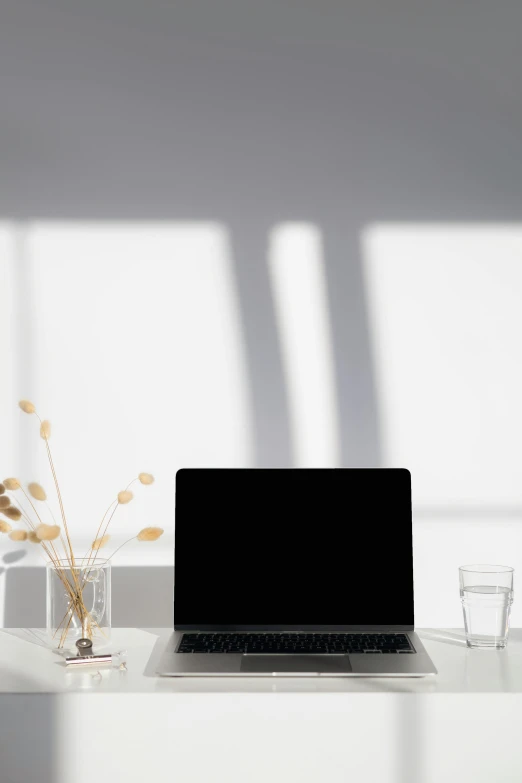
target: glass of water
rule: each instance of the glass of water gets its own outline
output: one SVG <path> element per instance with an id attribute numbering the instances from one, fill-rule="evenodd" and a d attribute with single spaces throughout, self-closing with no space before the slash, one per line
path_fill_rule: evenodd
<path id="1" fill-rule="evenodd" d="M 508 566 L 492 565 L 469 565 L 459 567 L 460 592 L 463 609 L 467 646 L 473 648 L 504 649 L 507 643 L 511 605 L 513 601 L 513 568 Z"/>

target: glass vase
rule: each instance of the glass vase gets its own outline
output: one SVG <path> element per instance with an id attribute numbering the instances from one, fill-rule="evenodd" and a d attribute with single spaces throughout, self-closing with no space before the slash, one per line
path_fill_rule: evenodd
<path id="1" fill-rule="evenodd" d="M 46 563 L 47 591 L 46 597 L 47 617 L 47 635 L 52 646 L 58 648 L 73 648 L 76 641 L 81 638 L 91 639 L 95 649 L 101 647 L 110 640 L 111 622 L 111 566 L 110 561 L 98 558 L 80 558 L 72 562 L 66 559 Z"/>

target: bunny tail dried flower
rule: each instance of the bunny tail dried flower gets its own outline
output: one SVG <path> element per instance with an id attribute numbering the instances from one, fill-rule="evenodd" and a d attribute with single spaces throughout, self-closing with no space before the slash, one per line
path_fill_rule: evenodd
<path id="1" fill-rule="evenodd" d="M 118 499 L 118 503 L 121 504 L 126 504 L 130 502 L 133 498 L 134 496 L 132 492 L 128 490 L 124 490 L 119 492 L 117 497 Z"/>
<path id="2" fill-rule="evenodd" d="M 44 440 L 48 440 L 50 438 L 51 432 L 51 426 L 49 421 L 48 420 L 44 420 L 41 424 L 40 429 L 40 435 Z"/>
<path id="3" fill-rule="evenodd" d="M 46 541 L 57 539 L 60 534 L 60 527 L 57 525 L 40 524 L 36 529 L 36 534 L 38 539 Z"/>
<path id="4" fill-rule="evenodd" d="M 11 505 L 9 497 L 5 496 L 0 496 L 0 509 L 4 509 L 10 506 Z"/>
<path id="5" fill-rule="evenodd" d="M 138 475 L 138 477 L 139 481 L 144 485 L 149 485 L 153 483 L 154 481 L 154 477 L 152 474 L 143 472 Z"/>
<path id="6" fill-rule="evenodd" d="M 3 520 L 0 520 L 0 532 L 3 533 L 9 533 L 12 529 L 11 525 L 7 522 Z"/>
<path id="7" fill-rule="evenodd" d="M 92 543 L 92 549 L 94 550 L 98 550 L 106 545 L 110 539 L 110 536 L 111 535 L 107 534 L 97 539 Z"/>
<path id="8" fill-rule="evenodd" d="M 163 534 L 164 530 L 158 527 L 147 527 L 142 529 L 137 536 L 137 539 L 141 541 L 155 541 Z"/>
<path id="9" fill-rule="evenodd" d="M 27 400 L 20 400 L 19 402 L 19 406 L 23 412 L 27 413 L 28 414 L 34 414 L 36 409 L 33 403 Z"/>
<path id="10" fill-rule="evenodd" d="M 31 496 L 36 499 L 40 501 L 45 501 L 47 498 L 46 492 L 41 485 L 35 482 L 33 482 L 28 485 L 28 489 Z"/>
<path id="11" fill-rule="evenodd" d="M 40 540 L 37 535 L 35 531 L 31 530 L 32 531 L 29 531 L 27 535 L 28 539 L 31 543 L 40 544 Z"/>
<path id="12" fill-rule="evenodd" d="M 20 529 L 17 529 L 13 530 L 8 534 L 10 539 L 14 541 L 25 541 L 27 538 L 27 532 L 24 530 Z"/>
<path id="13" fill-rule="evenodd" d="M 5 492 L 5 487 L 1 482 L 0 484 L 0 495 L 3 495 Z"/>
<path id="14" fill-rule="evenodd" d="M 7 490 L 14 491 L 20 488 L 21 485 L 19 479 L 15 478 L 6 478 L 3 482 L 4 485 Z"/>
<path id="15" fill-rule="evenodd" d="M 8 518 L 12 520 L 17 521 L 22 517 L 21 511 L 17 508 L 12 506 L 8 506 L 10 507 L 4 509 L 0 509 L 1 513 L 8 517 Z"/>

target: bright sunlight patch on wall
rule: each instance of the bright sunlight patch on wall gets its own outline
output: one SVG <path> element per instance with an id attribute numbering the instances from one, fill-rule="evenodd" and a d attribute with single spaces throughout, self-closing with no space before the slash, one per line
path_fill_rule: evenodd
<path id="1" fill-rule="evenodd" d="M 321 239 L 318 228 L 307 224 L 286 224 L 275 228 L 271 236 L 269 255 L 269 268 L 289 403 L 294 462 L 296 466 L 334 466 L 338 464 L 340 451 L 338 423 L 338 414 L 333 353 Z"/>
<path id="2" fill-rule="evenodd" d="M 415 502 L 428 505 L 475 506 L 485 503 L 493 512 L 522 502 L 522 225 L 417 225 L 383 224 L 369 226 L 362 237 L 367 292 L 373 339 L 373 349 L 385 464 L 411 468 L 412 474 Z"/>
<path id="3" fill-rule="evenodd" d="M 226 229 L 218 224 L 137 223 L 36 223 L 13 227 L 19 250 L 6 262 L 11 300 L 30 302 L 30 312 L 13 313 L 13 349 L 17 365 L 10 380 L 15 388 L 13 398 L 31 398 L 53 425 L 53 447 L 72 530 L 89 537 L 113 495 L 140 471 L 151 471 L 157 479 L 153 489 L 124 508 L 115 523 L 115 536 L 150 524 L 164 527 L 168 533 L 156 548 L 132 544 L 121 553 L 138 563 L 158 562 L 160 548 L 171 562 L 174 513 L 174 480 L 176 469 L 185 466 L 249 466 L 252 461 L 250 401 L 239 309 Z M 39 457 L 28 480 L 50 485 L 41 442 L 36 431 L 22 441 L 35 449 Z M 34 423 L 13 407 L 9 412 L 18 428 L 28 429 Z M 10 453 L 0 453 L 5 472 L 17 474 L 18 466 L 9 464 Z M 30 377 L 18 371 L 28 364 L 33 368 Z"/>

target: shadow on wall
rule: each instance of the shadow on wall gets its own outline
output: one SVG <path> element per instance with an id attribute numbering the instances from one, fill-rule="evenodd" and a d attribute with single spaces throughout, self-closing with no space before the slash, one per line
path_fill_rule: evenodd
<path id="1" fill-rule="evenodd" d="M 4 166 L 0 216 L 30 221 L 212 221 L 226 227 L 230 238 L 247 359 L 253 412 L 254 465 L 292 465 L 291 412 L 267 267 L 267 247 L 272 227 L 295 221 L 317 226 L 322 236 L 337 390 L 341 465 L 381 465 L 374 379 L 359 243 L 364 226 L 378 222 L 482 221 L 518 219 L 522 199 L 519 145 L 522 122 L 503 91 L 484 78 L 479 61 L 473 70 L 463 66 L 470 22 L 448 5 L 456 48 L 443 49 L 439 37 L 408 13 L 399 22 L 392 7 L 374 11 L 328 1 L 320 13 L 288 18 L 268 1 L 251 22 L 225 33 L 208 36 L 210 20 L 243 18 L 238 2 L 223 0 L 177 18 L 162 3 L 150 2 L 145 10 L 90 18 L 87 37 L 83 18 L 47 2 L 44 13 L 30 0 L 7 3 L 8 22 L 0 29 L 0 85 L 6 106 L 6 145 L 0 140 L 0 163 Z M 25 293 L 19 291 L 19 355 L 30 356 L 32 339 Z M 324 45 L 311 46 L 309 34 L 318 35 L 326 23 Z M 31 381 L 26 360 L 20 367 L 19 386 Z M 28 272 L 18 264 L 18 287 L 24 288 Z M 373 32 L 360 41 L 360 29 Z"/>
<path id="2" fill-rule="evenodd" d="M 474 22 L 446 3 L 437 5 L 439 21 L 452 20 L 452 38 L 444 48 L 435 27 L 396 4 L 342 4 L 328 0 L 320 12 L 287 15 L 270 0 L 248 20 L 235 0 L 197 4 L 180 14 L 155 1 L 132 13 L 92 14 L 88 20 L 51 2 L 42 9 L 30 0 L 5 3 L 7 20 L 0 31 L 0 85 L 6 111 L 0 153 L 3 176 L 0 215 L 20 221 L 214 221 L 229 231 L 247 358 L 253 413 L 254 465 L 292 465 L 291 413 L 267 267 L 267 247 L 272 227 L 295 221 L 317 226 L 322 236 L 338 400 L 340 464 L 381 465 L 374 379 L 359 243 L 364 226 L 378 222 L 483 221 L 518 219 L 522 198 L 519 144 L 522 123 L 507 90 L 512 88 L 512 61 L 496 60 L 495 78 L 475 56 Z M 29 357 L 32 339 L 25 294 L 19 290 L 19 355 Z M 20 370 L 19 386 L 29 383 L 27 359 Z M 24 287 L 28 271 L 18 264 L 18 287 Z M 499 27 L 480 16 L 483 27 L 492 36 Z M 466 66 L 466 45 L 475 67 Z M 113 0 L 107 5 L 123 10 L 121 2 Z M 499 51 L 506 51 L 507 28 Z"/>
<path id="3" fill-rule="evenodd" d="M 112 567 L 112 626 L 117 627 L 173 627 L 173 567 L 134 567 Z M 7 569 L 4 577 L 6 581 L 5 592 L 4 624 L 5 628 L 13 627 L 42 628 L 46 626 L 45 607 L 45 569 L 38 567 L 18 567 Z"/>
<path id="4" fill-rule="evenodd" d="M 378 222 L 470 222 L 519 220 L 522 197 L 522 160 L 519 152 L 522 124 L 513 65 L 520 61 L 520 46 L 513 34 L 520 26 L 522 8 L 513 4 L 511 21 L 500 20 L 493 5 L 474 16 L 444 0 L 432 11 L 414 14 L 400 2 L 340 3 L 326 0 L 320 10 L 288 13 L 284 3 L 268 0 L 246 17 L 238 0 L 192 3 L 181 13 L 156 0 L 127 12 L 120 0 L 110 0 L 102 6 L 76 11 L 51 0 L 44 7 L 30 0 L 7 0 L 0 30 L 0 90 L 7 111 L 2 114 L 0 216 L 17 221 L 104 222 L 163 221 L 214 221 L 228 229 L 236 277 L 254 417 L 254 465 L 291 465 L 290 409 L 267 265 L 267 248 L 272 227 L 297 220 L 317 227 L 321 232 L 339 411 L 340 462 L 344 465 L 381 465 L 375 385 L 359 242 L 363 227 Z M 24 243 L 19 245 L 16 351 L 22 357 L 17 386 L 30 385 L 36 325 L 23 290 L 28 282 Z M 149 584 L 146 624 L 170 624 L 170 589 L 153 588 L 156 568 L 140 568 L 140 584 Z M 6 624 L 41 625 L 44 619 L 27 621 L 30 605 L 17 594 L 18 569 L 8 570 Z M 122 614 L 115 596 L 114 623 L 143 624 Z M 496 56 L 476 57 L 477 45 Z M 30 453 L 20 439 L 22 456 Z M 136 595 L 135 615 L 142 604 Z"/>

